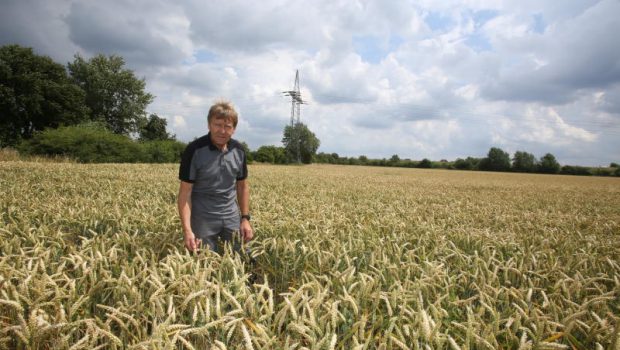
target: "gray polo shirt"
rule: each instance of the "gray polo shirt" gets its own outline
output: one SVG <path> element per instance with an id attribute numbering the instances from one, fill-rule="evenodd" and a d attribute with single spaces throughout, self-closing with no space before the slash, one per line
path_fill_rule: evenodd
<path id="1" fill-rule="evenodd" d="M 239 211 L 236 201 L 236 182 L 247 178 L 248 172 L 245 152 L 242 146 L 238 141 L 231 139 L 227 145 L 227 151 L 223 152 L 211 142 L 210 133 L 189 143 L 182 156 L 179 172 L 179 179 L 193 184 L 191 197 L 192 211 L 191 217 L 192 225 L 197 224 L 199 226 L 208 220 L 219 219 L 227 219 L 239 217 Z"/>

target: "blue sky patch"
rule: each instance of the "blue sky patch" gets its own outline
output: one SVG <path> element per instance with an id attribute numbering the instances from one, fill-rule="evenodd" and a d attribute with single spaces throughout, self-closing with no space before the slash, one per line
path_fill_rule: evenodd
<path id="1" fill-rule="evenodd" d="M 394 35 L 390 36 L 387 41 L 377 36 L 368 35 L 366 36 L 353 36 L 353 46 L 356 53 L 365 61 L 372 64 L 377 64 L 391 52 L 397 49 L 404 41 L 402 37 Z"/>
<path id="2" fill-rule="evenodd" d="M 217 62 L 218 58 L 217 55 L 210 51 L 204 49 L 201 49 L 194 51 L 192 59 L 188 59 L 182 62 L 186 65 L 197 63 L 213 62 Z"/>
<path id="3" fill-rule="evenodd" d="M 546 24 L 545 22 L 542 14 L 537 14 L 533 15 L 533 30 L 535 33 L 542 34 L 544 33 L 546 28 Z"/>
<path id="4" fill-rule="evenodd" d="M 466 45 L 472 49 L 477 52 L 488 51 L 492 51 L 493 48 L 487 37 L 482 34 L 478 32 L 475 32 L 467 37 L 464 41 Z"/>
<path id="5" fill-rule="evenodd" d="M 473 13 L 472 17 L 475 23 L 476 28 L 478 28 L 484 25 L 485 23 L 499 15 L 499 12 L 495 10 L 481 10 Z"/>
<path id="6" fill-rule="evenodd" d="M 432 31 L 442 31 L 447 30 L 455 24 L 451 17 L 438 12 L 431 11 L 426 15 L 425 20 L 426 23 Z"/>
<path id="7" fill-rule="evenodd" d="M 202 49 L 200 49 L 194 53 L 194 57 L 196 58 L 196 61 L 200 63 L 205 62 L 213 62 L 217 60 L 217 56 L 213 53 L 209 51 Z"/>

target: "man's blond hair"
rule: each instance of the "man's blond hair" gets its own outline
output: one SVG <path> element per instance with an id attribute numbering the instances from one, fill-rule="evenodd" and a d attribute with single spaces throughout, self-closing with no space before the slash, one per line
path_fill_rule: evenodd
<path id="1" fill-rule="evenodd" d="M 233 104 L 230 101 L 222 100 L 217 102 L 210 107 L 208 115 L 208 123 L 210 123 L 215 119 L 223 119 L 227 121 L 231 121 L 236 129 L 238 121 L 238 114 L 235 109 Z"/>

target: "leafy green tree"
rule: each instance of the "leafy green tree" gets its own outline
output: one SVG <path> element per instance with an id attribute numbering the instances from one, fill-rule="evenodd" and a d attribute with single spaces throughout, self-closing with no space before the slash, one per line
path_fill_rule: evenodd
<path id="1" fill-rule="evenodd" d="M 138 160 L 142 162 L 153 163 L 177 163 L 181 160 L 181 155 L 185 148 L 186 144 L 177 140 L 169 139 L 167 140 L 156 140 L 140 142 L 139 144 L 142 148 L 143 159 Z M 118 137 L 122 135 L 114 135 Z"/>
<path id="2" fill-rule="evenodd" d="M 287 164 L 289 160 L 288 159 L 285 148 L 281 147 L 273 146 L 274 147 L 273 151 L 274 153 L 275 163 L 278 164 Z"/>
<path id="3" fill-rule="evenodd" d="M 561 174 L 570 175 L 574 175 L 589 176 L 593 175 L 591 169 L 591 168 L 583 166 L 578 166 L 566 165 L 561 167 L 560 172 Z"/>
<path id="4" fill-rule="evenodd" d="M 167 122 L 165 118 L 161 118 L 155 114 L 151 114 L 148 119 L 146 123 L 140 128 L 140 140 L 144 141 L 165 140 L 173 140 L 176 136 L 168 133 L 166 129 L 167 125 Z"/>
<path id="5" fill-rule="evenodd" d="M 328 163 L 338 164 L 341 158 L 338 153 L 334 153 L 336 152 L 332 153 L 331 154 L 331 161 Z"/>
<path id="6" fill-rule="evenodd" d="M 323 152 L 319 152 L 315 157 L 315 161 L 318 163 L 330 163 L 330 162 L 331 156 L 330 158 L 329 154 Z"/>
<path id="7" fill-rule="evenodd" d="M 360 155 L 359 158 L 359 163 L 363 165 L 368 163 L 368 157 L 364 155 Z"/>
<path id="8" fill-rule="evenodd" d="M 536 160 L 533 154 L 527 152 L 521 151 L 516 151 L 513 158 L 512 163 L 512 170 L 518 172 L 534 172 L 536 169 Z"/>
<path id="9" fill-rule="evenodd" d="M 400 157 L 397 154 L 393 154 L 395 155 L 392 155 L 388 162 L 389 166 L 398 166 L 400 161 Z"/>
<path id="10" fill-rule="evenodd" d="M 482 159 L 479 165 L 479 170 L 496 171 L 508 171 L 510 168 L 510 157 L 508 153 L 499 148 L 493 147 L 489 151 L 487 157 Z"/>
<path id="11" fill-rule="evenodd" d="M 353 165 L 361 165 L 361 163 L 359 159 L 355 157 L 351 157 L 349 158 L 348 159 L 348 163 L 346 164 Z"/>
<path id="12" fill-rule="evenodd" d="M 316 137 L 314 133 L 310 131 L 306 125 L 302 123 L 298 123 L 293 126 L 287 125 L 284 130 L 284 135 L 282 140 L 289 162 L 296 162 L 300 161 L 306 164 L 310 164 L 316 154 L 316 152 L 320 145 L 320 140 Z"/>
<path id="13" fill-rule="evenodd" d="M 104 122 L 113 133 L 128 135 L 140 131 L 140 127 L 146 123 L 146 107 L 153 101 L 153 96 L 145 91 L 145 79 L 138 79 L 131 70 L 123 69 L 124 61 L 122 57 L 114 55 L 107 57 L 100 54 L 87 61 L 79 55 L 75 56 L 74 62 L 68 64 L 69 72 L 75 83 L 86 92 L 86 104 L 91 109 L 91 120 Z"/>
<path id="14" fill-rule="evenodd" d="M 417 167 L 420 168 L 432 168 L 432 163 L 429 159 L 425 158 L 417 164 Z"/>
<path id="15" fill-rule="evenodd" d="M 84 92 L 70 80 L 64 67 L 60 64 L 54 62 L 49 57 L 36 55 L 31 48 L 27 48 L 16 45 L 7 45 L 0 48 L 0 147 L 15 146 L 23 139 L 30 139 L 35 132 L 48 128 L 54 128 L 64 125 L 75 125 L 85 120 L 88 115 L 88 109 L 84 104 Z"/>
<path id="16" fill-rule="evenodd" d="M 276 164 L 285 164 L 287 161 L 286 153 L 284 148 L 271 145 L 263 146 L 258 148 L 254 155 L 254 160 L 258 162 L 262 162 Z"/>
<path id="17" fill-rule="evenodd" d="M 466 159 L 458 158 L 455 160 L 454 164 L 454 168 L 461 170 L 473 170 L 478 169 L 479 164 L 481 160 L 479 158 L 467 157 Z"/>
<path id="18" fill-rule="evenodd" d="M 241 142 L 241 144 L 245 152 L 247 161 L 248 163 L 252 163 L 253 161 L 253 151 L 252 153 L 247 143 L 245 142 Z"/>
<path id="19" fill-rule="evenodd" d="M 262 146 L 257 149 L 254 159 L 259 162 L 270 163 L 275 163 L 275 152 L 271 149 L 276 147 L 274 146 Z"/>
<path id="20" fill-rule="evenodd" d="M 538 165 L 538 172 L 542 173 L 555 174 L 559 172 L 560 170 L 560 165 L 552 154 L 548 153 L 541 157 L 541 158 Z"/>

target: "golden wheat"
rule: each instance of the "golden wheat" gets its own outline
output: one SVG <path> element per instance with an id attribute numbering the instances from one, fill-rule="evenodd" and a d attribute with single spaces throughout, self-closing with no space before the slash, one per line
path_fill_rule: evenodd
<path id="1" fill-rule="evenodd" d="M 0 348 L 15 349 L 404 349 L 585 349 L 620 348 L 620 179 L 317 165 L 298 167 L 251 165 L 253 223 L 258 237 L 249 245 L 255 262 L 227 251 L 222 257 L 205 250 L 193 255 L 184 250 L 176 211 L 177 165 L 136 165 L 59 163 L 0 161 Z"/>

